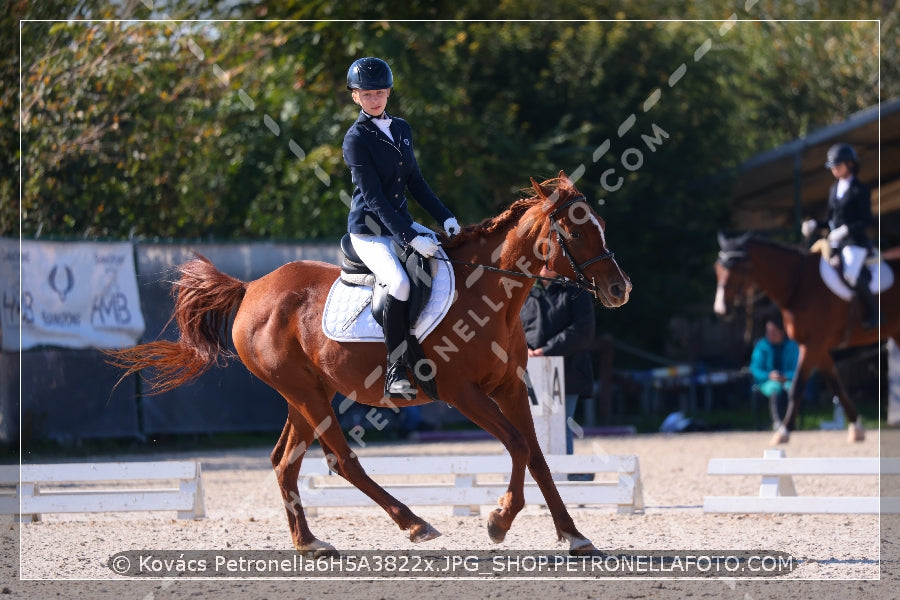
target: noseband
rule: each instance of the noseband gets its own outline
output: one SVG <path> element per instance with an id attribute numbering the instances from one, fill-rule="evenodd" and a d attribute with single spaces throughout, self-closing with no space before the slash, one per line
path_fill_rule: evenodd
<path id="1" fill-rule="evenodd" d="M 562 234 L 562 228 L 558 225 L 557 218 L 558 213 L 576 203 L 582 201 L 587 202 L 585 195 L 580 195 L 571 199 L 555 209 L 548 215 L 551 225 L 551 229 L 555 231 L 557 243 L 563 254 L 569 262 L 576 276 L 575 280 L 580 287 L 589 291 L 596 296 L 597 288 L 593 278 L 589 280 L 582 270 L 595 263 L 604 260 L 612 259 L 614 255 L 613 251 L 608 251 L 585 261 L 581 263 L 577 262 L 568 247 Z"/>

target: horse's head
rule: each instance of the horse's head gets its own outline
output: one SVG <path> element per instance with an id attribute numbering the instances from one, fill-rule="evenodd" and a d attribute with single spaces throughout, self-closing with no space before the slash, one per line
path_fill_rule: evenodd
<path id="1" fill-rule="evenodd" d="M 532 178 L 532 186 L 541 202 L 534 207 L 544 215 L 541 239 L 546 245 L 543 249 L 546 264 L 550 269 L 576 282 L 589 291 L 605 306 L 611 308 L 621 306 L 628 301 L 633 284 L 614 259 L 614 255 L 607 246 L 605 233 L 606 225 L 603 219 L 598 215 L 582 193 L 578 191 L 564 172 L 560 172 L 559 179 L 538 183 Z"/>
<path id="2" fill-rule="evenodd" d="M 720 232 L 718 236 L 720 251 L 714 265 L 717 281 L 717 288 L 714 305 L 714 312 L 721 316 L 729 316 L 732 308 L 741 302 L 751 290 L 752 284 L 751 264 L 748 258 L 746 246 L 751 234 L 747 233 L 737 238 L 728 239 Z"/>

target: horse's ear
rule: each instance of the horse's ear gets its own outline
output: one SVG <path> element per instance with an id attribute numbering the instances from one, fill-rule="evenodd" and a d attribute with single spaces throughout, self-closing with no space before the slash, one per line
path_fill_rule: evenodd
<path id="1" fill-rule="evenodd" d="M 720 247 L 720 248 L 724 250 L 728 242 L 728 241 L 723 232 L 722 231 L 718 231 L 718 243 Z"/>
<path id="2" fill-rule="evenodd" d="M 570 179 L 563 170 L 560 170 L 558 178 L 561 186 L 565 187 L 570 188 L 574 187 L 574 183 Z"/>
<path id="3" fill-rule="evenodd" d="M 737 241 L 737 247 L 742 248 L 745 246 L 748 241 L 752 236 L 752 232 L 748 231 L 739 237 Z"/>
<path id="4" fill-rule="evenodd" d="M 544 186 L 539 183 L 532 177 L 531 182 L 532 186 L 536 193 L 539 197 L 546 200 L 554 191 Z"/>

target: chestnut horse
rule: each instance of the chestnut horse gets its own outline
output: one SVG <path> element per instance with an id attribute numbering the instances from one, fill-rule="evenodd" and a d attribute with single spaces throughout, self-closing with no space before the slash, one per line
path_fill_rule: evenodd
<path id="1" fill-rule="evenodd" d="M 173 318 L 180 330 L 179 341 L 156 341 L 112 353 L 113 361 L 130 374 L 146 368 L 154 368 L 153 390 L 160 393 L 191 381 L 227 356 L 225 330 L 233 312 L 232 339 L 240 361 L 256 376 L 279 392 L 288 403 L 288 418 L 271 456 L 295 548 L 303 554 L 324 555 L 337 553 L 333 546 L 316 538 L 307 524 L 297 486 L 302 457 L 316 438 L 335 471 L 380 505 L 414 543 L 433 539 L 441 534 L 368 476 L 342 433 L 330 400 L 338 392 L 368 406 L 394 406 L 383 395 L 385 344 L 369 342 L 340 343 L 327 338 L 322 331 L 323 306 L 340 268 L 319 261 L 292 262 L 248 284 L 220 272 L 202 256 L 179 266 L 181 278 L 175 284 L 176 303 Z M 436 367 L 435 380 L 439 397 L 502 442 L 512 459 L 509 487 L 488 519 L 488 537 L 500 544 L 525 503 L 523 489 L 526 466 L 542 492 L 560 540 L 566 539 L 571 554 L 589 554 L 599 551 L 577 529 L 558 492 L 537 439 L 524 380 L 527 350 L 519 314 L 534 277 L 544 263 L 596 297 L 605 307 L 617 307 L 627 303 L 632 285 L 607 248 L 604 222 L 563 172 L 558 178 L 539 184 L 532 180 L 534 196 L 516 201 L 503 214 L 466 229 L 443 245 L 451 262 L 460 263 L 455 274 L 458 297 L 440 324 L 421 344 L 426 356 Z M 429 402 L 421 395 L 409 405 Z"/>
<path id="2" fill-rule="evenodd" d="M 839 378 L 830 350 L 878 343 L 881 336 L 890 337 L 900 344 L 900 285 L 896 284 L 881 294 L 880 302 L 882 319 L 881 329 L 863 330 L 860 323 L 861 308 L 857 299 L 848 302 L 835 295 L 826 286 L 819 273 L 820 254 L 803 249 L 753 237 L 748 234 L 729 240 L 720 234 L 719 239 L 721 250 L 715 265 L 717 288 L 714 311 L 723 317 L 741 296 L 755 283 L 781 310 L 787 335 L 797 342 L 800 350 L 797 368 L 790 389 L 784 424 L 792 428 L 798 413 L 804 388 L 813 369 L 818 368 L 828 386 L 838 398 L 849 422 L 848 437 L 851 442 L 864 440 L 864 431 L 858 419 L 858 412 Z M 900 248 L 894 248 L 881 254 L 895 273 L 900 275 Z M 789 434 L 785 426 L 774 433 L 771 444 L 788 443 Z"/>

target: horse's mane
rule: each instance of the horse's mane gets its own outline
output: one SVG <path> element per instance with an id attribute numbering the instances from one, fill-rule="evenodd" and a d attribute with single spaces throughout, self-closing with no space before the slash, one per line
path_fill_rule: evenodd
<path id="1" fill-rule="evenodd" d="M 531 196 L 522 198 L 515 201 L 502 213 L 496 216 L 487 218 L 477 224 L 463 227 L 461 231 L 451 240 L 442 235 L 442 245 L 446 248 L 453 248 L 475 238 L 490 234 L 506 226 L 512 222 L 516 222 L 520 220 L 523 214 L 536 205 L 544 201 L 541 197 L 533 195 L 535 191 L 533 188 L 522 189 L 522 193 L 531 193 Z M 564 190 L 560 186 L 561 180 L 557 178 L 543 182 L 541 185 L 552 190 Z M 560 198 L 565 194 L 559 193 Z"/>
<path id="2" fill-rule="evenodd" d="M 537 197 L 521 198 L 514 202 L 509 208 L 499 215 L 485 219 L 478 224 L 464 227 L 452 240 L 445 239 L 441 244 L 446 248 L 452 248 L 462 244 L 474 238 L 490 234 L 502 228 L 511 222 L 518 221 L 526 211 L 542 200 Z"/>

